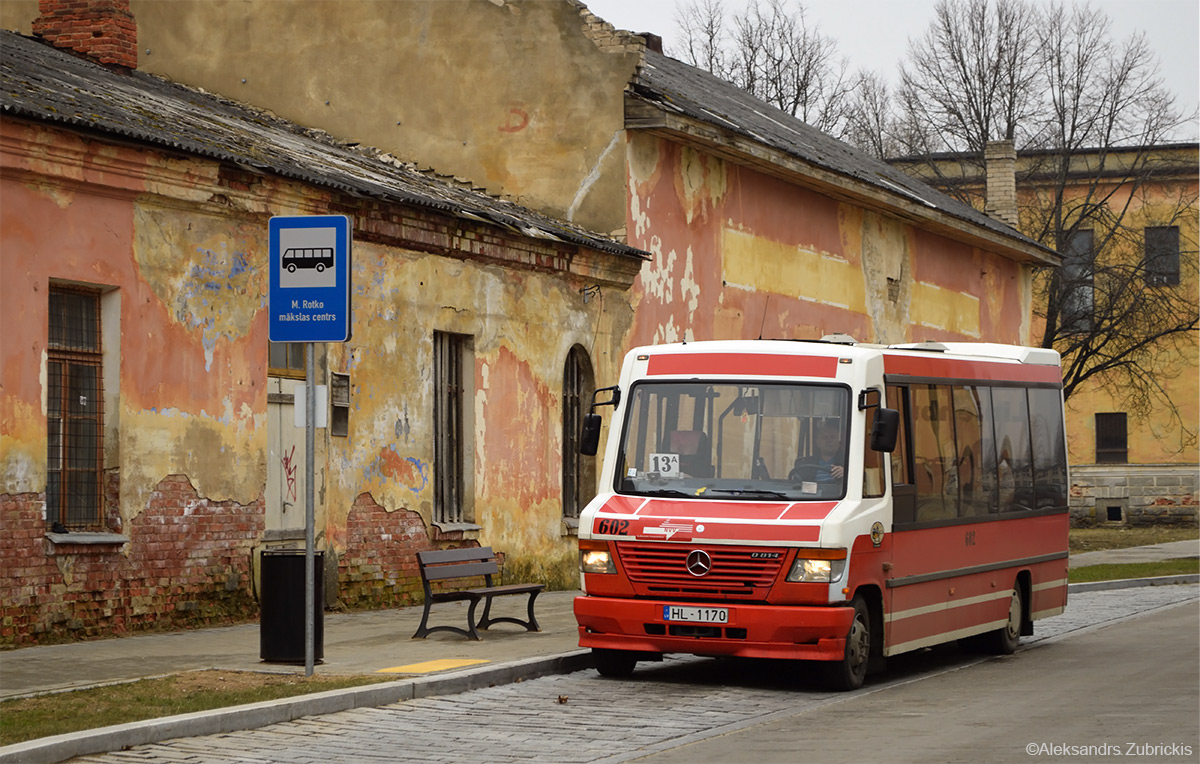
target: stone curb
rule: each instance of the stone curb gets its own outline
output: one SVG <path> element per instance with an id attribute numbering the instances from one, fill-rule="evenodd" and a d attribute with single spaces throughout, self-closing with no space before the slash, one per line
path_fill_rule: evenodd
<path id="1" fill-rule="evenodd" d="M 77 756 L 118 751 L 128 747 L 177 738 L 217 734 L 257 728 L 306 716 L 327 714 L 356 708 L 380 706 L 411 699 L 452 694 L 554 674 L 563 674 L 591 667 L 590 650 L 577 651 L 474 668 L 438 676 L 399 680 L 370 686 L 341 689 L 283 699 L 147 720 L 37 739 L 0 748 L 0 764 L 55 764 Z"/>

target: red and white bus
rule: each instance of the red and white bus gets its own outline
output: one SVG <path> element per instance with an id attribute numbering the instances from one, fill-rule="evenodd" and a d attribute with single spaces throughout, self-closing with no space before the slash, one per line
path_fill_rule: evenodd
<path id="1" fill-rule="evenodd" d="M 642 347 L 629 352 L 611 399 L 594 404 L 585 424 L 583 450 L 598 448 L 600 421 L 595 406 L 615 405 L 597 496 L 580 515 L 579 537 L 583 595 L 574 604 L 582 646 L 592 649 L 597 669 L 605 676 L 629 675 L 639 660 L 660 660 L 665 653 L 816 660 L 833 688 L 856 689 L 886 657 L 957 639 L 988 650 L 1010 654 L 1035 620 L 1064 611 L 1067 596 L 1067 463 L 1059 355 L 1051 350 L 979 343 L 867 346 L 839 336 L 823 341 L 728 341 Z"/>

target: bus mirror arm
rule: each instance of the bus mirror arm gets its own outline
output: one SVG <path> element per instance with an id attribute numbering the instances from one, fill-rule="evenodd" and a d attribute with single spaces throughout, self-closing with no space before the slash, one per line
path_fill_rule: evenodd
<path id="1" fill-rule="evenodd" d="M 591 456 L 597 454 L 602 421 L 600 415 L 595 413 L 598 406 L 618 406 L 621 399 L 621 392 L 619 386 L 612 386 L 596 390 L 593 395 L 590 413 L 583 417 L 582 430 L 578 449 L 581 454 Z M 605 391 L 611 394 L 609 399 L 605 401 L 597 401 L 597 396 Z"/>

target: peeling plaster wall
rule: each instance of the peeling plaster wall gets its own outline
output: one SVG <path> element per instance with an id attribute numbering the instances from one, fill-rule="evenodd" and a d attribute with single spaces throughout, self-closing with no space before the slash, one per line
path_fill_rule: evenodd
<path id="1" fill-rule="evenodd" d="M 628 303 L 620 293 L 584 304 L 580 290 L 588 281 L 537 272 L 519 273 L 491 264 L 445 259 L 366 244 L 356 245 L 353 337 L 346 345 L 330 347 L 330 369 L 351 375 L 350 437 L 329 439 L 328 534 L 339 545 L 354 498 L 364 491 L 388 511 L 409 510 L 429 519 L 433 504 L 433 332 L 437 329 L 471 336 L 474 395 L 466 404 L 472 410 L 473 522 L 481 526 L 479 541 L 535 568 L 543 559 L 559 557 L 570 541 L 563 534 L 561 514 L 561 401 L 564 363 L 572 345 L 588 348 L 599 379 L 615 378 L 621 359 L 620 341 L 632 321 Z"/>
<path id="2" fill-rule="evenodd" d="M 318 453 L 326 455 L 324 489 L 317 497 L 318 530 L 351 605 L 410 604 L 414 585 L 413 552 L 439 544 L 481 543 L 504 553 L 508 568 L 561 585 L 575 584 L 563 562 L 573 545 L 561 517 L 561 399 L 565 359 L 575 344 L 586 348 L 598 379 L 615 379 L 633 317 L 627 293 L 635 272 L 622 258 L 485 230 L 467 230 L 428 213 L 326 195 L 288 182 L 245 179 L 205 161 L 185 162 L 83 139 L 73 133 L 5 120 L 0 183 L 0 290 L 5 336 L 0 349 L 0 511 L 9 534 L 0 540 L 0 594 L 10 626 L 0 630 L 0 643 L 11 644 L 246 617 L 253 609 L 253 552 L 263 543 L 268 444 L 266 267 L 268 215 L 338 211 L 351 215 L 355 231 L 352 341 L 327 346 L 326 369 L 351 375 L 349 437 L 319 432 Z M 104 525 L 130 539 L 128 544 L 56 549 L 45 537 L 47 289 L 53 279 L 101 287 L 107 387 Z M 471 335 L 470 466 L 476 532 L 440 534 L 433 528 L 432 340 L 435 329 Z M 419 246 L 456 241 L 479 249 L 438 254 L 411 249 L 388 232 L 403 229 L 428 232 Z"/>
<path id="3" fill-rule="evenodd" d="M 628 142 L 630 243 L 653 253 L 634 290 L 638 308 L 631 343 L 766 337 L 810 339 L 837 332 L 870 342 L 961 340 L 1024 343 L 1028 340 L 1029 272 L 1014 262 L 915 228 L 910 224 L 817 193 L 688 147 L 633 131 Z"/>

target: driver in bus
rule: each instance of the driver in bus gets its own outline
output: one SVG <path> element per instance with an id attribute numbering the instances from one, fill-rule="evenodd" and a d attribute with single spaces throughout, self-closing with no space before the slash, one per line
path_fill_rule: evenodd
<path id="1" fill-rule="evenodd" d="M 817 427 L 814 453 L 809 457 L 796 460 L 792 474 L 788 478 L 795 481 L 803 479 L 804 473 L 811 475 L 815 467 L 815 481 L 820 482 L 829 482 L 841 480 L 844 474 L 844 465 L 841 464 L 843 453 L 841 446 L 841 432 L 835 420 L 824 422 Z M 807 466 L 807 470 L 801 468 Z"/>

